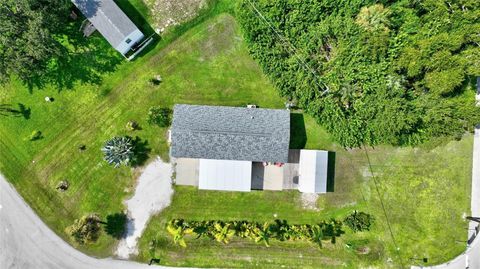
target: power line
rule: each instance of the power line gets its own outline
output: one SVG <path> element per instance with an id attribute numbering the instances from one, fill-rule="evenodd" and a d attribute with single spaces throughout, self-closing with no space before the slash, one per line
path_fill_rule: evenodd
<path id="1" fill-rule="evenodd" d="M 321 83 L 324 85 L 320 85 L 318 81 L 322 81 L 321 80 L 316 73 L 316 71 L 311 67 L 302 59 L 299 57 L 297 53 L 298 49 L 285 37 L 274 27 L 272 23 L 267 20 L 265 16 L 261 13 L 253 3 L 251 0 L 246 0 L 255 11 L 262 20 L 266 22 L 269 27 L 273 30 L 280 40 L 282 42 L 287 45 L 287 46 L 293 54 L 294 56 L 300 64 L 306 71 L 311 73 L 317 80 L 314 80 L 314 82 L 319 88 L 323 90 L 322 95 L 326 94 L 329 90 L 329 88 L 325 83 Z"/>
<path id="2" fill-rule="evenodd" d="M 382 210 L 385 216 L 385 218 L 388 228 L 389 232 L 396 250 L 396 253 L 399 260 L 402 268 L 406 268 L 401 257 L 399 253 L 399 248 L 394 235 L 393 230 L 391 226 L 383 200 L 379 189 L 377 180 L 375 175 L 374 175 L 372 166 L 368 152 L 366 147 L 363 143 L 363 148 L 366 156 L 369 167 L 370 172 L 372 176 L 373 182 L 374 180 L 375 189 L 378 195 Z"/>

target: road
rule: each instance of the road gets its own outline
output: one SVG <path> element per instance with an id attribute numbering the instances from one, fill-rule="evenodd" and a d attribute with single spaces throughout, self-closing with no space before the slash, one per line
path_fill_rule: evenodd
<path id="1" fill-rule="evenodd" d="M 480 223 L 472 221 L 469 222 L 468 239 L 470 240 L 470 244 L 465 252 L 454 259 L 446 263 L 440 265 L 428 267 L 423 267 L 411 266 L 412 269 L 426 268 L 433 269 L 480 269 L 480 236 L 476 237 L 475 228 L 477 228 L 477 232 Z M 476 126 L 474 137 L 474 139 L 472 173 L 471 206 L 471 216 L 480 218 L 480 124 Z"/>
<path id="2" fill-rule="evenodd" d="M 151 266 L 134 262 L 110 259 L 98 259 L 90 257 L 73 248 L 59 237 L 49 228 L 43 222 L 25 202 L 12 186 L 6 180 L 1 174 L 0 177 L 0 269 L 70 269 L 136 269 L 169 268 L 160 266 Z"/>

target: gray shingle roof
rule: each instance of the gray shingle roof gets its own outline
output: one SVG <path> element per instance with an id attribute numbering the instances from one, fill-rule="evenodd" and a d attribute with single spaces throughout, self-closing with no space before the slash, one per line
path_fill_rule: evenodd
<path id="1" fill-rule="evenodd" d="M 108 41 L 115 48 L 131 33 L 138 29 L 135 25 L 116 4 L 113 0 L 71 0 L 83 14 Z"/>
<path id="2" fill-rule="evenodd" d="M 288 159 L 290 132 L 290 112 L 286 110 L 215 106 L 181 105 L 175 105 L 171 133 L 172 140 L 170 152 L 172 157 L 236 160 L 280 162 L 286 163 Z"/>

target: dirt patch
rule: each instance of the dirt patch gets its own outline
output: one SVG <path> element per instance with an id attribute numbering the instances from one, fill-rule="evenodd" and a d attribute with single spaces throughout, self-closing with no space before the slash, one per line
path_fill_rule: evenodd
<path id="1" fill-rule="evenodd" d="M 305 209 L 318 211 L 320 210 L 317 206 L 317 204 L 318 194 L 312 193 L 301 193 L 301 199 L 302 207 Z"/>
<path id="2" fill-rule="evenodd" d="M 144 1 L 150 9 L 152 15 L 154 19 L 155 29 L 156 33 L 162 33 L 169 29 L 170 27 L 175 26 L 192 19 L 197 15 L 199 11 L 207 6 L 207 0 L 144 0 Z"/>

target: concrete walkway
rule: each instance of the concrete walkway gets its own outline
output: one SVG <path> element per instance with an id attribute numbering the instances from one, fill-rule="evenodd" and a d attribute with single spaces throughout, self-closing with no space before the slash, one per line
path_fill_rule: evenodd
<path id="1" fill-rule="evenodd" d="M 440 265 L 428 267 L 411 266 L 412 269 L 426 268 L 437 269 L 480 269 L 480 236 L 477 236 L 480 223 L 472 221 L 469 224 L 468 239 L 469 243 L 465 252 L 454 259 L 446 263 Z M 471 216 L 480 218 L 480 123 L 475 129 L 473 153 L 472 178 L 471 201 Z"/>
<path id="2" fill-rule="evenodd" d="M 90 257 L 76 250 L 64 241 L 45 225 L 42 221 L 24 201 L 12 186 L 8 183 L 4 177 L 0 175 L 0 268 L 3 269 L 114 269 L 128 269 L 169 268 L 160 266 L 150 266 L 143 264 L 133 262 L 110 259 L 98 259 Z"/>

